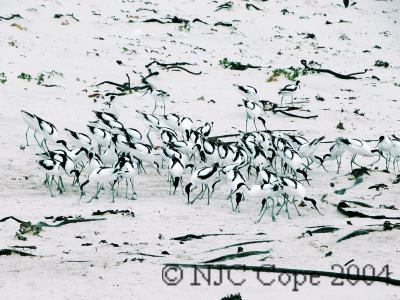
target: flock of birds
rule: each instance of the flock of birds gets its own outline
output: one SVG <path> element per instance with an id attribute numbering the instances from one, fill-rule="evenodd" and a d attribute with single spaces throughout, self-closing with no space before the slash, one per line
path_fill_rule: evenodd
<path id="1" fill-rule="evenodd" d="M 40 150 L 38 164 L 46 174 L 44 183 L 48 188 L 52 197 L 54 185 L 60 194 L 66 191 L 62 177 L 71 177 L 74 185 L 79 185 L 81 199 L 85 195 L 89 186 L 95 186 L 95 191 L 89 202 L 99 197 L 100 192 L 109 186 L 112 194 L 113 203 L 121 185 L 125 184 L 125 198 L 133 200 L 137 198 L 134 179 L 149 167 L 155 169 L 158 175 L 166 177 L 169 184 L 169 193 L 175 194 L 179 186 L 187 197 L 187 202 L 191 204 L 207 196 L 208 204 L 218 185 L 224 182 L 230 187 L 227 197 L 231 202 L 232 209 L 238 212 L 240 203 L 248 196 L 261 199 L 261 207 L 258 222 L 269 208 L 273 221 L 284 207 L 289 219 L 289 204 L 294 206 L 300 216 L 297 202 L 301 207 L 306 206 L 305 201 L 309 201 L 318 213 L 317 202 L 307 196 L 305 183 L 309 185 L 309 172 L 313 169 L 322 167 L 326 171 L 324 161 L 337 160 L 337 172 L 339 172 L 343 154 L 348 151 L 353 155 L 351 161 L 351 169 L 355 163 L 356 156 L 373 157 L 384 158 L 388 169 L 392 160 L 394 169 L 400 157 L 400 139 L 395 136 L 381 136 L 376 146 L 372 149 L 366 141 L 339 137 L 333 141 L 327 154 L 318 156 L 315 152 L 325 136 L 309 140 L 303 137 L 289 134 L 282 131 L 271 131 L 266 129 L 263 106 L 257 99 L 257 91 L 254 87 L 234 85 L 245 98 L 243 102 L 246 118 L 246 130 L 237 134 L 234 141 L 224 142 L 225 136 L 211 136 L 214 123 L 208 122 L 196 128 L 190 118 L 174 113 L 165 114 L 165 100 L 169 93 L 159 90 L 151 90 L 152 94 L 155 98 L 155 107 L 153 113 L 136 112 L 148 129 L 146 133 L 125 126 L 118 117 L 109 107 L 99 111 L 93 111 L 95 119 L 87 123 L 87 134 L 69 129 L 65 129 L 69 141 L 60 138 L 59 130 L 51 123 L 34 114 L 21 110 L 23 119 L 28 127 L 26 134 L 26 145 L 28 146 L 28 130 L 34 131 L 33 135 Z M 293 98 L 293 94 L 299 87 L 299 80 L 295 84 L 286 86 L 280 90 L 281 102 L 289 95 Z M 164 114 L 154 114 L 160 100 L 164 105 Z M 256 131 L 248 131 L 248 120 L 253 122 Z M 257 130 L 257 119 L 263 123 L 264 130 Z M 200 189 L 198 194 L 193 196 L 195 189 Z M 160 144 L 155 146 L 153 141 Z"/>

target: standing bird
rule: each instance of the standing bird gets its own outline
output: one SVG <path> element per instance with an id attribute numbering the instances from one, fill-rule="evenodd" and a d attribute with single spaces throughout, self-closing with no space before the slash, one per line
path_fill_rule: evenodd
<path id="1" fill-rule="evenodd" d="M 283 87 L 278 93 L 280 95 L 282 95 L 281 100 L 281 105 L 282 107 L 283 100 L 285 96 L 291 95 L 291 103 L 293 106 L 293 94 L 297 91 L 295 90 L 300 89 L 300 82 L 298 79 L 295 84 L 289 84 Z"/>
<path id="2" fill-rule="evenodd" d="M 24 121 L 27 125 L 28 126 L 27 130 L 25 134 L 26 140 L 26 146 L 29 146 L 28 141 L 28 133 L 31 128 L 34 132 L 34 137 L 38 144 L 40 145 L 36 137 L 36 132 L 40 130 L 39 124 L 36 115 L 30 113 L 23 110 L 21 110 L 22 117 Z"/>
<path id="3" fill-rule="evenodd" d="M 168 167 L 170 178 L 169 177 L 170 187 L 170 193 L 171 191 L 171 184 L 172 184 L 174 188 L 173 195 L 175 195 L 178 186 L 180 182 L 182 185 L 182 177 L 185 169 L 184 165 L 180 159 L 175 156 L 172 156 L 169 162 Z"/>
<path id="4" fill-rule="evenodd" d="M 80 185 L 81 195 L 81 199 L 85 193 L 84 189 L 86 185 L 90 182 L 96 183 L 96 192 L 94 196 L 88 201 L 89 204 L 93 199 L 97 199 L 99 194 L 102 189 L 104 184 L 110 184 L 112 193 L 113 203 L 115 200 L 115 192 L 114 188 L 116 181 L 117 183 L 118 178 L 121 174 L 121 170 L 117 168 L 113 167 L 99 167 L 91 172 L 88 179 Z"/>
<path id="5" fill-rule="evenodd" d="M 351 169 L 353 169 L 352 167 L 353 163 L 359 166 L 355 161 L 356 156 L 359 155 L 367 157 L 379 156 L 381 155 L 381 151 L 379 149 L 375 149 L 371 150 L 370 146 L 365 142 L 361 140 L 357 139 L 338 138 L 340 142 L 344 144 L 347 151 L 353 154 L 352 158 L 350 162 Z"/>
<path id="6" fill-rule="evenodd" d="M 263 110 L 261 106 L 257 103 L 251 101 L 245 100 L 243 100 L 246 112 L 246 133 L 248 127 L 247 125 L 249 118 L 251 121 L 252 119 L 256 130 L 258 130 L 256 125 L 256 121 L 254 120 L 259 119 L 263 124 L 265 129 L 265 121 L 261 116 L 261 115 L 263 112 Z"/>
<path id="7" fill-rule="evenodd" d="M 65 128 L 65 132 L 66 131 L 70 134 L 73 139 L 75 143 L 82 147 L 84 147 L 88 149 L 91 149 L 92 147 L 92 142 L 91 138 L 87 135 L 83 133 L 76 132 L 69 129 Z"/>
<path id="8" fill-rule="evenodd" d="M 154 90 L 150 87 L 149 86 L 150 94 L 153 99 L 155 104 L 153 112 L 153 115 L 156 110 L 157 106 L 157 102 L 161 102 L 160 101 L 164 104 L 163 105 L 164 116 L 166 112 L 165 104 L 165 100 L 171 95 L 165 91 L 157 89 L 158 90 Z"/>
<path id="9" fill-rule="evenodd" d="M 246 99 L 253 100 L 258 100 L 256 99 L 258 95 L 257 93 L 257 89 L 251 86 L 247 85 L 242 86 L 237 84 L 233 84 L 242 94 L 242 95 L 246 97 Z"/>
<path id="10" fill-rule="evenodd" d="M 211 167 L 206 167 L 193 172 L 189 183 L 185 186 L 185 191 L 187 195 L 188 203 L 193 204 L 198 198 L 202 198 L 207 190 L 208 201 L 208 205 L 209 203 L 210 197 L 214 191 L 215 185 L 220 181 L 218 169 L 220 164 L 216 163 Z M 201 185 L 201 192 L 190 202 L 190 196 L 191 188 L 193 185 L 197 188 L 197 185 Z M 212 184 L 211 187 L 211 192 L 209 185 Z"/>

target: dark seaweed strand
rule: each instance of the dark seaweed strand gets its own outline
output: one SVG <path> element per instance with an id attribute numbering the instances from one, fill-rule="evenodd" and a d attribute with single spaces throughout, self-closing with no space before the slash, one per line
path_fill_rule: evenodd
<path id="1" fill-rule="evenodd" d="M 306 60 L 301 60 L 301 64 L 304 66 L 305 70 L 309 70 L 314 71 L 318 73 L 327 73 L 332 75 L 338 78 L 343 79 L 361 79 L 353 76 L 355 75 L 359 75 L 364 74 L 369 70 L 366 69 L 362 72 L 358 72 L 347 74 L 341 74 L 328 69 L 313 68 L 308 66 Z"/>
<path id="2" fill-rule="evenodd" d="M 190 71 L 183 67 L 179 66 L 168 66 L 170 67 L 166 67 L 166 69 L 179 69 L 187 72 L 194 75 L 201 75 L 202 73 L 201 71 L 197 72 L 194 72 Z"/>
<path id="3" fill-rule="evenodd" d="M 211 252 L 228 248 L 237 246 L 241 246 L 250 244 L 263 243 L 267 243 L 275 241 L 273 240 L 258 240 L 256 241 L 252 241 L 244 242 L 233 244 L 228 245 L 223 247 L 212 249 L 204 252 L 202 253 L 206 253 Z"/>
<path id="4" fill-rule="evenodd" d="M 351 274 L 317 270 L 302 269 L 280 268 L 274 266 L 272 267 L 255 266 L 243 265 L 229 265 L 217 264 L 213 265 L 199 264 L 177 264 L 171 263 L 165 265 L 167 266 L 183 268 L 189 268 L 221 270 L 234 270 L 249 271 L 273 273 L 298 274 L 320 276 L 354 280 L 381 282 L 385 283 L 389 285 L 400 286 L 400 280 L 395 278 L 364 275 Z"/>
<path id="5" fill-rule="evenodd" d="M 16 18 L 24 18 L 19 14 L 13 14 L 9 17 L 6 17 L 0 16 L 0 19 L 5 20 L 10 20 Z"/>

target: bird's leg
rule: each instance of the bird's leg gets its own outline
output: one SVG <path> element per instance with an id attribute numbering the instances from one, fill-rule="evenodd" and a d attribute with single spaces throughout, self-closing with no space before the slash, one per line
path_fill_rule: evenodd
<path id="1" fill-rule="evenodd" d="M 199 194 L 191 201 L 190 200 L 190 204 L 193 204 L 199 197 L 203 192 L 204 187 L 202 183 L 201 188 L 201 190 Z"/>
<path id="2" fill-rule="evenodd" d="M 98 196 L 101 190 L 99 186 L 99 183 L 97 183 L 96 186 L 96 193 L 94 195 L 87 203 L 89 203 L 94 199 L 98 199 Z"/>
<path id="3" fill-rule="evenodd" d="M 61 176 L 59 176 L 59 180 L 62 188 L 65 192 L 66 190 L 66 189 Z"/>
<path id="4" fill-rule="evenodd" d="M 163 100 L 163 104 L 164 114 L 165 116 L 166 113 L 165 100 Z"/>
<path id="5" fill-rule="evenodd" d="M 381 157 L 381 155 L 379 155 L 378 159 L 374 162 L 368 165 L 368 166 L 372 166 L 380 161 Z M 384 155 L 383 157 L 385 158 Z"/>
<path id="6" fill-rule="evenodd" d="M 274 213 L 275 201 L 273 198 L 270 198 L 272 202 L 272 206 L 271 210 L 272 208 L 271 213 L 272 221 L 275 222 L 276 220 Z"/>
<path id="7" fill-rule="evenodd" d="M 130 180 L 132 191 L 132 195 L 131 199 L 134 200 L 136 200 L 135 194 L 136 196 L 137 194 L 134 187 L 134 178 L 130 178 L 129 180 Z"/>
<path id="8" fill-rule="evenodd" d="M 148 132 L 146 135 L 147 139 L 148 139 L 149 143 L 153 149 L 154 146 L 150 138 L 150 130 L 151 132 L 150 128 Z"/>
<path id="9" fill-rule="evenodd" d="M 341 163 L 341 157 L 337 157 L 336 159 L 337 163 L 337 174 L 339 174 L 340 167 Z"/>
<path id="10" fill-rule="evenodd" d="M 52 181 L 54 176 L 52 176 L 52 180 L 47 180 L 47 184 L 51 195 L 51 197 L 55 197 L 54 196 L 51 189 Z"/>
<path id="11" fill-rule="evenodd" d="M 152 114 L 154 114 L 156 110 L 157 106 L 157 102 L 155 100 L 154 104 L 155 104 Z"/>
<path id="12" fill-rule="evenodd" d="M 125 181 L 126 185 L 125 196 L 125 198 L 128 199 L 128 186 L 129 188 L 128 184 L 128 180 L 126 177 Z M 119 185 L 119 182 L 118 183 Z"/>
<path id="13" fill-rule="evenodd" d="M 52 176 L 51 181 L 51 185 L 54 181 L 55 182 L 57 186 L 57 190 L 59 191 L 59 194 L 62 194 L 62 189 L 59 184 L 59 182 L 55 180 L 54 176 Z"/>
<path id="14" fill-rule="evenodd" d="M 259 223 L 263 217 L 268 208 L 269 208 L 268 203 L 268 199 L 266 199 L 265 204 L 265 205 L 260 212 L 260 216 L 257 222 L 255 223 Z"/>
<path id="15" fill-rule="evenodd" d="M 235 211 L 233 202 L 232 197 L 232 189 L 230 193 L 230 194 L 227 199 L 230 199 L 232 210 L 233 211 Z"/>
<path id="16" fill-rule="evenodd" d="M 284 94 L 283 96 L 282 94 L 280 106 L 282 107 L 283 103 Z"/>
<path id="17" fill-rule="evenodd" d="M 116 202 L 115 201 L 115 192 L 114 188 L 115 182 L 111 185 L 112 197 L 112 203 Z"/>
<path id="18" fill-rule="evenodd" d="M 29 127 L 28 127 L 25 134 L 26 140 L 26 146 L 29 146 L 28 141 L 28 137 Z"/>
<path id="19" fill-rule="evenodd" d="M 277 212 L 276 215 L 280 215 L 279 214 L 284 205 L 284 202 L 281 206 L 280 204 L 280 207 Z"/>
<path id="20" fill-rule="evenodd" d="M 300 212 L 299 211 L 295 202 L 295 197 L 293 197 L 293 201 L 292 199 L 293 205 L 294 205 L 299 216 L 301 216 Z"/>
<path id="21" fill-rule="evenodd" d="M 288 206 L 289 201 L 288 198 L 285 198 L 285 205 L 288 218 L 288 219 L 292 219 L 290 217 Z"/>
<path id="22" fill-rule="evenodd" d="M 256 131 L 258 131 L 256 124 L 256 121 L 254 117 L 253 119 L 253 123 L 255 127 Z"/>
<path id="23" fill-rule="evenodd" d="M 39 147 L 43 149 L 41 144 L 38 140 L 36 136 L 36 131 L 34 131 L 34 135 L 33 135 L 35 140 L 39 146 Z"/>
<path id="24" fill-rule="evenodd" d="M 47 185 L 48 181 L 48 177 L 49 177 L 47 173 L 45 179 L 43 183 L 45 185 Z"/>
<path id="25" fill-rule="evenodd" d="M 141 167 L 144 173 L 147 174 L 146 170 L 144 168 L 143 163 L 144 162 L 140 161 L 140 166 L 138 167 Z"/>
<path id="26" fill-rule="evenodd" d="M 206 185 L 207 191 L 207 199 L 208 201 L 207 203 L 209 206 L 210 202 L 210 190 L 208 185 Z"/>
<path id="27" fill-rule="evenodd" d="M 246 114 L 246 121 L 245 130 L 247 133 L 248 125 L 248 117 Z"/>
<path id="28" fill-rule="evenodd" d="M 356 156 L 354 153 L 353 155 L 350 162 L 351 168 L 352 171 L 353 169 L 353 163 Z"/>

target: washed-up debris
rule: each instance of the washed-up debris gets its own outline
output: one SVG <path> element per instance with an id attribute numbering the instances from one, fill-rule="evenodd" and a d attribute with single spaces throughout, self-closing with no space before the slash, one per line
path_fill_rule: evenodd
<path id="1" fill-rule="evenodd" d="M 354 176 L 354 178 L 356 178 L 366 175 L 370 176 L 368 175 L 370 175 L 368 171 L 369 171 L 371 170 L 365 167 L 359 167 L 361 168 L 356 168 L 351 171 L 350 175 Z"/>
<path id="2" fill-rule="evenodd" d="M 379 225 L 384 227 L 381 229 L 362 229 L 356 230 L 352 232 L 337 240 L 338 243 L 351 238 L 362 235 L 366 235 L 372 232 L 379 232 L 391 230 L 396 229 L 400 229 L 400 223 L 397 223 L 393 224 L 388 221 L 385 221 L 383 225 Z"/>
<path id="3" fill-rule="evenodd" d="M 10 219 L 20 223 L 20 227 L 17 233 L 16 234 L 17 238 L 21 240 L 26 240 L 26 238 L 22 235 L 27 234 L 38 235 L 43 229 L 43 227 L 59 227 L 67 224 L 96 221 L 105 220 L 105 218 L 99 218 L 93 219 L 89 218 L 87 219 L 79 217 L 77 218 L 70 219 L 66 219 L 57 224 L 48 224 L 44 222 L 41 221 L 35 224 L 34 224 L 29 221 L 26 222 L 18 219 L 12 216 L 10 216 L 0 220 L 1 223 Z"/>
<path id="4" fill-rule="evenodd" d="M 35 250 L 38 248 L 35 246 L 27 246 L 29 245 L 24 246 L 14 245 L 16 246 L 11 246 L 12 248 L 25 249 L 31 249 Z"/>
<path id="5" fill-rule="evenodd" d="M 332 75 L 338 78 L 343 79 L 361 79 L 353 75 L 359 75 L 364 74 L 369 70 L 367 69 L 366 69 L 362 72 L 358 72 L 347 74 L 341 74 L 328 69 L 323 69 L 319 68 L 311 67 L 308 65 L 306 60 L 301 60 L 301 64 L 303 65 L 305 70 L 313 71 L 317 73 L 327 73 Z"/>
<path id="6" fill-rule="evenodd" d="M 389 63 L 385 61 L 380 60 L 376 60 L 375 65 L 375 66 L 379 67 L 383 67 L 385 68 L 389 67 Z"/>
<path id="7" fill-rule="evenodd" d="M 261 100 L 259 101 L 263 106 L 263 110 L 266 111 L 270 111 L 274 114 L 280 113 L 288 116 L 293 117 L 305 119 L 314 119 L 318 117 L 318 115 L 312 115 L 304 116 L 291 113 L 288 111 L 305 111 L 300 107 L 290 106 L 286 106 L 282 107 L 273 102 L 265 100 Z"/>
<path id="8" fill-rule="evenodd" d="M 215 234 L 202 234 L 200 235 L 190 234 L 183 236 L 172 238 L 171 240 L 185 241 L 189 241 L 193 239 L 200 239 L 211 236 L 225 236 L 238 235 L 234 233 L 217 233 Z"/>
<path id="9" fill-rule="evenodd" d="M 357 211 L 348 204 L 352 204 L 354 206 L 358 206 L 366 208 L 374 208 L 374 207 L 366 203 L 359 201 L 343 200 L 338 203 L 337 208 L 339 212 L 347 217 L 369 218 L 374 219 L 400 219 L 400 216 L 395 217 L 397 216 L 376 215 L 370 215 Z"/>
<path id="10" fill-rule="evenodd" d="M 223 9 L 227 9 L 227 10 L 231 9 L 233 5 L 233 1 L 229 1 L 225 3 L 218 6 L 217 5 L 217 9 L 214 11 L 218 11 Z"/>
<path id="11" fill-rule="evenodd" d="M 79 22 L 79 19 L 74 16 L 74 14 L 70 13 L 71 14 L 67 14 L 64 16 L 68 16 L 75 20 L 75 21 Z M 57 19 L 62 17 L 65 15 L 61 14 L 56 14 L 55 13 L 54 18 L 58 18 Z"/>
<path id="12" fill-rule="evenodd" d="M 245 5 L 246 9 L 251 10 L 249 9 L 254 9 L 259 11 L 263 10 L 253 4 L 248 3 Z"/>
<path id="13" fill-rule="evenodd" d="M 256 266 L 236 264 L 232 265 L 218 264 L 175 264 L 170 263 L 165 266 L 194 269 L 219 270 L 228 270 L 251 271 L 259 273 L 272 273 L 285 274 L 302 275 L 319 276 L 344 279 L 357 281 L 376 282 L 382 282 L 391 285 L 396 286 L 400 286 L 400 279 L 391 278 L 389 273 L 387 276 L 374 276 L 358 274 L 354 274 L 347 272 L 335 272 L 316 270 L 303 269 L 281 268 L 274 265 L 270 266 Z"/>
<path id="14" fill-rule="evenodd" d="M 134 212 L 127 209 L 125 210 L 113 210 L 109 209 L 111 210 L 106 210 L 102 211 L 98 210 L 92 213 L 92 216 L 101 216 L 107 214 L 121 214 L 122 216 L 126 216 L 135 217 L 135 216 Z"/>
<path id="15" fill-rule="evenodd" d="M 249 64 L 243 64 L 240 62 L 229 61 L 227 58 L 224 58 L 220 60 L 219 63 L 222 67 L 226 69 L 237 70 L 241 71 L 246 70 L 250 68 L 258 69 L 262 68 L 261 66 L 257 66 Z"/>
<path id="16" fill-rule="evenodd" d="M 212 263 L 235 259 L 240 258 L 257 255 L 265 254 L 269 254 L 271 251 L 272 250 L 268 250 L 264 251 L 252 251 L 242 252 L 231 254 L 226 255 L 202 262 L 205 263 Z"/>
<path id="17" fill-rule="evenodd" d="M 368 187 L 368 189 L 376 189 L 374 190 L 379 191 L 381 189 L 388 189 L 388 186 L 386 184 L 380 183 L 381 184 L 376 184 L 372 186 Z"/>
<path id="18" fill-rule="evenodd" d="M 363 182 L 363 178 L 359 176 L 360 177 L 356 177 L 356 178 L 352 185 L 346 188 L 338 189 L 334 191 L 335 194 L 340 195 L 344 195 L 347 191 L 348 190 L 355 187 L 356 186 Z"/>
<path id="19" fill-rule="evenodd" d="M 242 242 L 240 243 L 232 244 L 222 247 L 209 250 L 204 252 L 205 253 L 212 252 L 214 251 L 226 249 L 232 247 L 247 245 L 251 244 L 266 243 L 273 242 L 273 240 L 257 240 L 255 241 Z"/>
<path id="20" fill-rule="evenodd" d="M 6 256 L 15 254 L 13 255 L 27 256 L 34 257 L 35 255 L 25 252 L 13 249 L 0 249 L 0 256 L 6 255 L 8 255 Z"/>
<path id="21" fill-rule="evenodd" d="M 312 234 L 327 233 L 332 233 L 336 231 L 341 230 L 339 228 L 331 226 L 320 226 L 322 227 L 312 230 L 308 230 L 302 233 L 298 238 L 303 238 L 307 236 L 305 235 L 312 236 L 314 235 Z"/>
<path id="22" fill-rule="evenodd" d="M 19 18 L 22 19 L 23 17 L 19 14 L 12 14 L 11 16 L 7 17 L 0 16 L 0 20 L 11 20 L 15 18 Z"/>
<path id="23" fill-rule="evenodd" d="M 135 252 L 128 252 L 124 251 L 126 252 L 119 252 L 118 254 L 132 255 L 136 255 L 145 256 L 159 258 L 164 257 L 166 256 L 160 255 L 150 254 L 139 252 L 133 253 Z"/>

